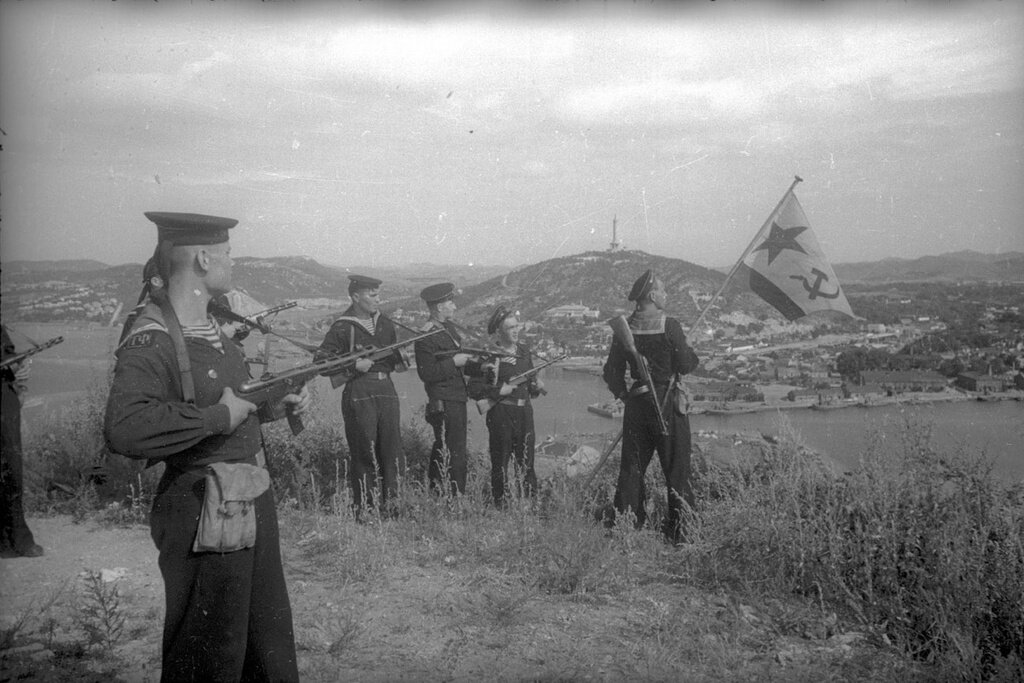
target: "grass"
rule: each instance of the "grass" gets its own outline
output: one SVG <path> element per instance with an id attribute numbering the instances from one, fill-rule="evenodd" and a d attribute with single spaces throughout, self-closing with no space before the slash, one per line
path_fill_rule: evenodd
<path id="1" fill-rule="evenodd" d="M 777 445 L 766 450 L 762 460 L 731 471 L 715 473 L 717 498 L 706 502 L 700 527 L 705 538 L 715 539 L 713 551 L 705 555 L 697 571 L 708 584 L 756 595 L 802 595 L 819 605 L 822 613 L 835 613 L 918 660 L 937 665 L 953 679 L 984 680 L 1010 672 L 1024 677 L 1024 509 L 1021 485 L 1007 489 L 993 478 L 986 461 L 943 452 L 932 443 L 927 425 L 906 423 L 895 445 L 877 441 L 856 470 L 845 476 L 833 476 L 816 457 L 802 449 L 791 432 Z"/>
<path id="2" fill-rule="evenodd" d="M 526 498 L 513 486 L 504 511 L 490 503 L 488 461 L 483 453 L 472 453 L 466 495 L 453 498 L 431 492 L 424 481 L 432 436 L 418 414 L 402 425 L 408 467 L 400 487 L 398 519 L 370 514 L 356 522 L 345 477 L 347 453 L 341 422 L 315 407 L 304 433 L 294 438 L 283 422 L 265 426 L 265 441 L 280 509 L 282 544 L 296 548 L 302 568 L 353 606 L 295 615 L 298 642 L 325 679 L 374 643 L 373 624 L 386 621 L 392 638 L 416 631 L 409 621 L 381 614 L 361 597 L 368 592 L 410 592 L 409 609 L 448 637 L 430 656 L 438 671 L 461 671 L 483 648 L 545 628 L 620 653 L 607 664 L 581 653 L 565 656 L 552 680 L 591 676 L 599 668 L 605 675 L 644 680 L 777 678 L 784 668 L 786 680 L 1016 680 L 1024 677 L 1024 486 L 1006 487 L 995 479 L 984 460 L 937 447 L 926 424 L 905 423 L 893 432 L 901 438 L 877 439 L 854 472 L 835 475 L 783 422 L 778 441 L 764 443 L 758 456 L 715 467 L 694 456 L 699 507 L 692 524 L 693 543 L 679 550 L 664 545 L 655 531 L 634 529 L 625 517 L 610 531 L 595 523 L 594 513 L 610 501 L 616 472 L 611 464 L 589 488 L 559 473 L 545 480 L 535 498 Z M 46 480 L 79 472 L 97 459 L 97 412 L 83 403 L 52 427 L 56 435 L 29 442 L 26 462 L 33 468 L 31 500 L 44 509 L 79 510 L 111 526 L 142 522 L 154 485 L 153 470 L 113 469 L 104 486 L 122 493 L 113 499 L 88 478 L 58 505 L 40 490 Z M 656 530 L 665 512 L 663 480 L 655 462 L 648 473 L 650 527 Z M 417 571 L 431 580 L 410 589 Z"/>

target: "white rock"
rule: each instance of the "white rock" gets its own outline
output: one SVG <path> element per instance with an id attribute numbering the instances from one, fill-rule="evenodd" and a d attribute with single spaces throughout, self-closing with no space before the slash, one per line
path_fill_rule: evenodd
<path id="1" fill-rule="evenodd" d="M 124 567 L 118 567 L 111 569 L 101 569 L 101 578 L 104 583 L 111 583 L 125 577 L 128 573 L 128 569 Z"/>

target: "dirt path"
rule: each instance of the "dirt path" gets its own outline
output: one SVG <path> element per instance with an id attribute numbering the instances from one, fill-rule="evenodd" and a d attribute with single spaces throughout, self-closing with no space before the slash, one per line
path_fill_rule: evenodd
<path id="1" fill-rule="evenodd" d="M 45 548 L 45 555 L 39 558 L 0 559 L 0 626 L 7 630 L 19 619 L 26 617 L 14 644 L 42 645 L 42 652 L 33 652 L 31 656 L 39 665 L 39 680 L 44 680 L 49 671 L 46 664 L 64 655 L 79 656 L 83 637 L 76 620 L 89 594 L 85 574 L 100 573 L 108 590 L 116 586 L 120 612 L 126 616 L 122 637 L 114 652 L 120 664 L 119 677 L 126 681 L 156 681 L 159 677 L 160 626 L 163 612 L 163 587 L 157 564 L 157 556 L 147 528 L 139 526 L 130 528 L 105 527 L 89 522 L 76 524 L 67 516 L 28 519 L 36 541 Z"/>

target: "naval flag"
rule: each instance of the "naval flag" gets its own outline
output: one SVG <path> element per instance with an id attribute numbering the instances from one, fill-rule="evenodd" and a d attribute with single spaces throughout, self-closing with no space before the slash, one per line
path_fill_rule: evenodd
<path id="1" fill-rule="evenodd" d="M 740 281 L 747 281 L 751 290 L 791 321 L 817 311 L 836 311 L 855 317 L 843 291 L 811 228 L 802 208 L 791 188 L 776 210 L 753 241 L 736 274 Z"/>

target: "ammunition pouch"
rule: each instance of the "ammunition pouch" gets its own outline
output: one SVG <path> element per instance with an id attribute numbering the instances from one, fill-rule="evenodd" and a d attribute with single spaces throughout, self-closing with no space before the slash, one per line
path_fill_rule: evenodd
<path id="1" fill-rule="evenodd" d="M 425 417 L 428 422 L 436 421 L 442 418 L 445 413 L 444 401 L 440 399 L 429 399 L 424 408 Z"/>
<path id="2" fill-rule="evenodd" d="M 220 463 L 209 464 L 206 469 L 204 499 L 192 552 L 213 552 L 226 553 L 254 546 L 256 539 L 256 522 L 255 499 L 269 489 L 269 474 L 265 468 L 243 463 Z"/>
<path id="3" fill-rule="evenodd" d="M 673 387 L 673 393 L 672 402 L 674 411 L 679 415 L 687 415 L 691 412 L 692 398 L 689 387 L 683 381 L 677 380 Z"/>

